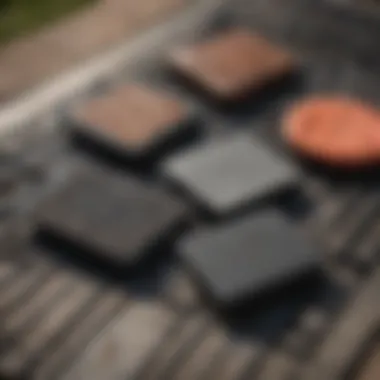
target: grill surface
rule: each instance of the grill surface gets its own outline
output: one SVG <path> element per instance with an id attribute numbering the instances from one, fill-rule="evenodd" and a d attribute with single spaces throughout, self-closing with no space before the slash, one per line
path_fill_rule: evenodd
<path id="1" fill-rule="evenodd" d="M 4 378 L 53 379 L 82 379 L 190 380 L 213 379 L 224 380 L 347 379 L 347 375 L 358 371 L 373 347 L 380 321 L 377 299 L 380 277 L 377 268 L 379 247 L 380 215 L 379 174 L 376 170 L 358 175 L 346 175 L 329 172 L 314 165 L 297 162 L 303 173 L 299 182 L 306 198 L 290 197 L 279 204 L 294 218 L 294 222 L 314 234 L 323 247 L 325 267 L 329 281 L 316 284 L 307 291 L 300 289 L 284 294 L 273 302 L 248 307 L 237 317 L 221 318 L 209 308 L 199 296 L 190 278 L 172 255 L 166 255 L 139 269 L 138 275 L 126 279 L 95 264 L 76 257 L 75 253 L 53 244 L 46 245 L 32 238 L 35 211 L 40 201 L 64 181 L 79 159 L 89 159 L 90 155 L 70 145 L 65 128 L 60 128 L 60 118 L 45 115 L 28 126 L 32 131 L 15 140 L 0 169 L 2 250 L 0 262 L 0 324 L 1 332 L 0 373 Z M 377 105 L 380 94 L 379 51 L 380 24 L 375 15 L 349 8 L 339 8 L 328 2 L 305 0 L 266 0 L 240 1 L 220 7 L 214 14 L 200 15 L 190 32 L 178 38 L 184 41 L 201 40 L 212 32 L 232 25 L 249 26 L 290 48 L 303 59 L 303 69 L 296 77 L 239 107 L 226 111 L 196 92 L 187 91 L 179 79 L 168 72 L 162 62 L 162 55 L 176 38 L 171 38 L 156 51 L 146 52 L 106 85 L 119 84 L 132 78 L 159 86 L 176 94 L 197 109 L 211 139 L 226 135 L 234 129 L 252 133 L 280 155 L 288 155 L 277 130 L 280 112 L 294 97 L 309 93 L 336 92 L 355 95 Z M 141 174 L 145 179 L 161 185 L 165 183 L 154 168 Z M 95 87 L 91 94 L 105 90 Z M 194 221 L 198 224 L 199 216 L 194 214 Z M 45 128 L 53 123 L 55 128 Z"/>

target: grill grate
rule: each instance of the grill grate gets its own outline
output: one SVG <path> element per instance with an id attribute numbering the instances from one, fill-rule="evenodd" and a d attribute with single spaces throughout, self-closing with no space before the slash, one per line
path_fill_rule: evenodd
<path id="1" fill-rule="evenodd" d="M 46 151 L 39 146 L 28 150 L 27 158 L 42 155 L 43 175 L 36 177 L 23 172 L 17 176 L 22 191 L 10 193 L 16 207 L 1 219 L 1 227 L 11 226 L 16 231 L 11 234 L 4 233 L 4 252 L 0 258 L 0 325 L 1 331 L 0 374 L 7 378 L 30 378 L 38 380 L 69 379 L 200 380 L 204 379 L 235 380 L 254 378 L 261 380 L 310 379 L 318 378 L 343 379 L 350 366 L 356 364 L 366 347 L 367 339 L 379 326 L 380 317 L 377 312 L 373 289 L 378 287 L 378 274 L 371 278 L 369 274 L 377 262 L 380 241 L 378 237 L 380 197 L 377 192 L 379 182 L 372 173 L 364 183 L 362 178 L 342 178 L 303 164 L 301 185 L 311 202 L 311 213 L 300 220 L 318 237 L 325 249 L 330 282 L 306 294 L 300 289 L 267 307 L 247 309 L 241 317 L 224 320 L 211 313 L 198 295 L 192 282 L 172 258 L 166 263 L 157 263 L 158 278 L 166 280 L 148 286 L 143 282 L 151 275 L 150 271 L 133 284 L 103 273 L 102 269 L 74 259 L 70 251 L 57 255 L 30 238 L 36 202 L 48 192 L 52 175 L 75 163 L 75 157 L 82 155 L 56 140 L 66 141 L 65 134 L 57 127 L 53 134 L 38 130 L 45 145 L 57 147 Z M 218 14 L 210 16 L 202 29 L 187 39 L 201 39 L 212 32 L 232 24 L 250 25 L 279 40 L 305 57 L 305 68 L 300 76 L 282 89 L 276 89 L 252 107 L 235 109 L 227 112 L 210 103 L 198 93 L 185 91 L 181 82 L 163 69 L 158 57 L 118 74 L 124 80 L 133 77 L 166 87 L 199 109 L 205 124 L 210 125 L 208 133 L 212 138 L 230 133 L 235 129 L 244 130 L 256 135 L 280 154 L 289 155 L 278 134 L 278 117 L 282 108 L 296 96 L 317 91 L 335 91 L 358 95 L 377 104 L 380 95 L 376 70 L 380 61 L 379 49 L 380 25 L 374 16 L 333 9 L 327 2 L 262 0 L 248 3 L 241 0 L 230 9 L 227 4 Z M 146 172 L 145 179 L 157 183 L 165 182 L 154 173 Z M 329 367 L 335 358 L 342 358 L 342 367 Z M 345 341 L 347 329 L 355 333 L 349 343 Z M 350 302 L 357 292 L 357 303 Z M 20 216 L 26 222 L 18 225 Z"/>

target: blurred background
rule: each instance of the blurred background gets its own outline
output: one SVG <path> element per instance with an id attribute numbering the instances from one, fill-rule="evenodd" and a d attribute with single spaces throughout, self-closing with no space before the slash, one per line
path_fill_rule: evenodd
<path id="1" fill-rule="evenodd" d="M 155 24 L 183 6 L 186 0 L 33 0 L 0 0 L 0 106 L 10 101 L 22 93 L 48 80 L 53 76 L 115 46 L 136 33 Z"/>
<path id="2" fill-rule="evenodd" d="M 64 16 L 68 13 L 75 11 L 87 4 L 96 2 L 93 0 L 66 0 L 62 1 L 40 0 L 31 1 L 21 0 L 3 0 L 0 4 L 1 13 L 0 32 L 0 41 L 3 43 L 7 42 L 18 36 L 31 32 L 47 23 L 52 22 Z"/>

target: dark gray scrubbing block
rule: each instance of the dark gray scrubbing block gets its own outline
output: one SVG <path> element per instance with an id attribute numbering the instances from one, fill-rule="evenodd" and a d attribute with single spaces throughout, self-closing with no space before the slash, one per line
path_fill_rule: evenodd
<path id="1" fill-rule="evenodd" d="M 39 228 L 47 233 L 51 232 L 56 235 L 92 252 L 104 259 L 126 264 L 135 262 L 153 246 L 159 241 L 163 240 L 175 230 L 186 218 L 185 206 L 160 189 L 148 186 L 131 177 L 93 167 L 90 169 L 81 171 L 67 180 L 52 196 L 42 203 L 37 213 L 37 224 Z"/>
<path id="2" fill-rule="evenodd" d="M 296 172 L 291 165 L 281 158 L 273 154 L 250 135 L 240 134 L 222 140 L 207 142 L 197 147 L 188 150 L 181 154 L 176 155 L 164 163 L 163 168 L 164 174 L 170 179 L 179 184 L 189 191 L 193 197 L 213 213 L 220 214 L 231 212 L 243 206 L 247 203 L 270 193 L 281 191 L 285 188 L 290 187 L 296 183 Z"/>
<path id="3" fill-rule="evenodd" d="M 321 260 L 317 247 L 299 232 L 297 228 L 285 220 L 280 213 L 270 211 L 260 213 L 226 225 L 207 230 L 196 232 L 182 239 L 178 248 L 181 257 L 190 267 L 216 301 L 224 303 L 232 303 L 250 295 L 257 295 L 263 291 L 296 280 L 301 276 L 318 268 Z"/>

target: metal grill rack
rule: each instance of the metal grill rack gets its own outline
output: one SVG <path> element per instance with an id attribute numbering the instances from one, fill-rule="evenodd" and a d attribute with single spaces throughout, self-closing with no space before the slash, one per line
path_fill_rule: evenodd
<path id="1" fill-rule="evenodd" d="M 303 208 L 296 199 L 284 206 L 294 212 L 295 220 L 314 233 L 323 245 L 329 282 L 307 294 L 300 289 L 264 307 L 247 308 L 239 318 L 224 319 L 210 310 L 177 260 L 171 256 L 154 263 L 154 268 L 145 268 L 137 280 L 129 282 L 83 260 L 75 260 L 70 252 L 44 246 L 31 239 L 34 210 L 49 190 L 54 178 L 72 167 L 82 154 L 70 145 L 59 117 L 43 116 L 33 122 L 35 144 L 28 139 L 15 145 L 12 155 L 0 171 L 4 176 L 4 212 L 1 223 L 2 252 L 0 258 L 0 327 L 1 331 L 0 374 L 6 379 L 78 379 L 195 380 L 208 379 L 229 380 L 252 379 L 265 380 L 306 379 L 345 379 L 350 371 L 359 367 L 378 327 L 380 319 L 376 296 L 380 283 L 376 267 L 379 249 L 380 202 L 378 176 L 375 172 L 354 176 L 342 176 L 300 163 L 302 170 L 301 186 L 309 201 Z M 289 154 L 278 135 L 278 119 L 282 109 L 297 95 L 322 91 L 353 94 L 377 104 L 380 93 L 379 58 L 380 25 L 376 16 L 352 9 L 341 9 L 330 3 L 301 0 L 240 2 L 227 4 L 210 14 L 192 14 L 187 28 L 179 33 L 173 28 L 171 37 L 156 51 L 145 52 L 107 82 L 105 88 L 133 78 L 165 87 L 199 109 L 210 137 L 228 134 L 234 129 L 249 131 L 280 154 Z M 201 95 L 187 91 L 179 80 L 166 71 L 161 59 L 165 48 L 177 40 L 200 40 L 215 30 L 222 30 L 230 25 L 248 25 L 288 46 L 303 58 L 303 69 L 290 84 L 250 103 L 248 108 L 226 112 L 210 105 Z M 160 177 L 152 172 L 144 174 L 152 181 L 161 183 Z"/>

